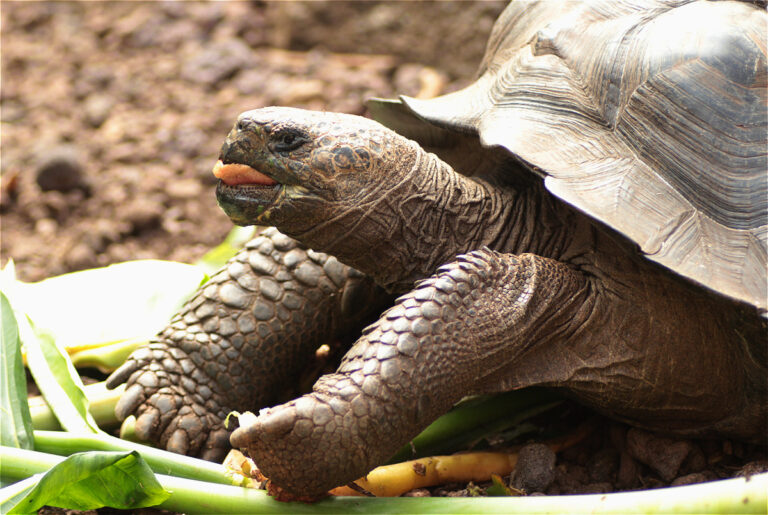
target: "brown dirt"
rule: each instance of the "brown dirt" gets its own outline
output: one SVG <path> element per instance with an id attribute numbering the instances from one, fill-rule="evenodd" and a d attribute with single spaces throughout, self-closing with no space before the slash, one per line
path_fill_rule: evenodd
<path id="1" fill-rule="evenodd" d="M 219 3 L 177 2 L 33 3 L 2 1 L 2 165 L 2 264 L 13 257 L 20 278 L 30 280 L 130 259 L 157 258 L 191 261 L 222 240 L 232 225 L 215 203 L 211 171 L 223 138 L 239 112 L 268 105 L 286 105 L 363 114 L 365 98 L 456 87 L 472 78 L 492 23 L 504 3 L 234 2 Z"/>
<path id="2" fill-rule="evenodd" d="M 21 280 L 36 280 L 62 273 L 131 259 L 160 258 L 192 262 L 221 240 L 233 226 L 215 204 L 211 171 L 220 145 L 238 112 L 267 105 L 284 105 L 364 114 L 364 99 L 374 96 L 433 94 L 458 88 L 471 81 L 493 21 L 505 2 L 213 2 L 81 2 L 1 2 L 2 36 L 0 110 L 2 177 L 0 266 L 13 257 Z M 536 484 L 547 493 L 582 493 L 653 487 L 725 477 L 767 469 L 764 450 L 734 442 L 703 442 L 666 440 L 601 419 L 601 427 L 583 444 L 559 454 L 552 470 L 550 457 L 540 456 L 527 466 L 533 478 L 511 478 L 519 485 Z M 466 485 L 414 495 L 463 495 Z"/>

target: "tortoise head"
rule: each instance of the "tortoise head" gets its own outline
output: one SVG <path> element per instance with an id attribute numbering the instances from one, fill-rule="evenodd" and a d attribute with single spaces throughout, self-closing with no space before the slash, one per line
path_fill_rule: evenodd
<path id="1" fill-rule="evenodd" d="M 322 241 L 300 236 L 319 231 L 321 227 L 331 235 L 358 227 L 362 205 L 371 209 L 381 197 L 403 180 L 420 150 L 418 146 L 372 120 L 357 116 L 280 107 L 270 107 L 242 113 L 224 143 L 214 173 L 220 179 L 216 190 L 218 203 L 231 219 L 239 225 L 271 225 L 309 244 L 324 246 Z"/>

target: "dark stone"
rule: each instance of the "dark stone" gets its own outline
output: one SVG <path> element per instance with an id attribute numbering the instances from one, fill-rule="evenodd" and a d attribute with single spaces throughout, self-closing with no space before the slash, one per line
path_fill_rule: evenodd
<path id="1" fill-rule="evenodd" d="M 555 467 L 556 457 L 554 452 L 547 446 L 543 444 L 538 443 L 527 445 L 520 450 L 516 467 L 513 475 L 512 486 L 518 489 L 521 489 L 528 493 L 539 492 L 545 491 L 555 478 Z"/>
<path id="2" fill-rule="evenodd" d="M 66 192 L 76 189 L 87 189 L 87 185 L 84 180 L 82 161 L 76 148 L 69 145 L 63 145 L 42 152 L 38 164 L 36 174 L 36 180 L 41 190 Z"/>
<path id="3" fill-rule="evenodd" d="M 669 481 L 676 477 L 681 465 L 691 451 L 692 445 L 689 441 L 672 439 L 655 435 L 632 427 L 627 434 L 627 450 L 629 454 L 639 461 L 647 465 L 657 472 L 662 479 Z"/>

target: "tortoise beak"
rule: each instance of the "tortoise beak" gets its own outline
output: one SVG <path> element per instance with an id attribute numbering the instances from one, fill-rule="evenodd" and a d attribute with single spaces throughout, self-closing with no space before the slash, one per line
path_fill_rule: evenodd
<path id="1" fill-rule="evenodd" d="M 262 161 L 265 156 L 261 135 L 249 127 L 243 127 L 239 122 L 230 132 L 223 143 L 219 153 L 219 160 L 224 164 L 242 164 L 254 167 L 258 161 Z"/>

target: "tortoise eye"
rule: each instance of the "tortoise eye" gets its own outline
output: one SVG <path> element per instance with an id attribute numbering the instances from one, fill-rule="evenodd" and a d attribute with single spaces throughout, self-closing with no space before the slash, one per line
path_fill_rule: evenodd
<path id="1" fill-rule="evenodd" d="M 274 133 L 271 139 L 271 145 L 273 150 L 279 152 L 290 152 L 300 147 L 309 140 L 304 134 L 303 134 L 293 130 L 281 130 L 281 131 Z"/>

